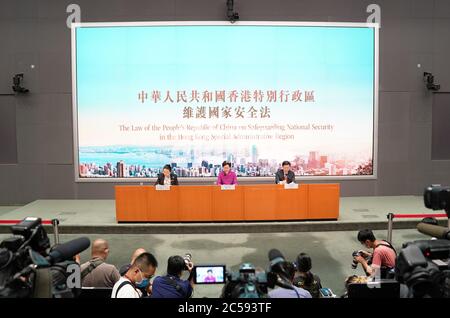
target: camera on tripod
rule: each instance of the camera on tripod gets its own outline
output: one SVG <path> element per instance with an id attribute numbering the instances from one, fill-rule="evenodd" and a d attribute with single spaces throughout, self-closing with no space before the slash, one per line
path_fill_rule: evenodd
<path id="1" fill-rule="evenodd" d="M 227 298 L 263 298 L 267 297 L 267 274 L 263 271 L 257 272 L 254 266 L 250 263 L 245 263 L 240 266 L 239 272 L 228 272 L 226 275 L 228 281 L 224 288 L 223 292 L 222 297 Z"/>
<path id="2" fill-rule="evenodd" d="M 19 223 L 11 227 L 11 231 L 14 236 L 4 240 L 0 244 L 0 297 L 17 298 L 26 298 L 33 297 L 46 298 L 57 297 L 61 298 L 66 297 L 75 297 L 77 293 L 76 288 L 69 287 L 67 283 L 70 273 L 67 269 L 71 266 L 80 266 L 72 260 L 74 256 L 89 247 L 90 243 L 89 239 L 85 238 L 80 238 L 55 246 L 48 253 L 47 251 L 50 247 L 50 241 L 44 228 L 43 229 L 41 218 L 27 217 Z M 77 274 L 80 275 L 79 269 Z"/>
<path id="3" fill-rule="evenodd" d="M 422 240 L 405 243 L 397 259 L 396 273 L 396 277 L 399 282 L 404 284 L 408 287 L 409 297 L 422 298 L 422 297 L 443 298 L 450 298 L 450 265 L 449 261 L 450 257 L 450 229 L 436 225 L 424 223 L 419 223 L 417 227 L 420 232 L 436 238 L 435 240 Z M 450 218 L 450 187 L 443 187 L 439 185 L 435 185 L 425 188 L 424 195 L 424 203 L 427 208 L 434 210 L 445 210 L 447 214 Z"/>
<path id="4" fill-rule="evenodd" d="M 450 219 L 450 187 L 448 186 L 444 187 L 440 185 L 432 185 L 425 188 L 424 195 L 424 204 L 428 209 L 437 210 L 445 210 Z"/>
<path id="5" fill-rule="evenodd" d="M 397 280 L 401 283 L 405 283 L 409 289 L 410 296 L 416 298 L 428 297 L 437 298 L 450 298 L 450 271 L 448 261 L 450 254 L 450 240 L 424 240 L 413 242 L 405 243 L 397 259 L 396 274 Z"/>
<path id="6" fill-rule="evenodd" d="M 46 232 L 41 223 L 41 219 L 33 217 L 27 217 L 19 223 L 11 227 L 11 231 L 14 236 L 5 240 L 0 244 L 0 248 L 6 248 L 12 252 L 16 252 L 25 245 L 27 245 L 34 250 L 38 252 L 44 251 L 50 247 L 50 241 L 48 237 Z"/>

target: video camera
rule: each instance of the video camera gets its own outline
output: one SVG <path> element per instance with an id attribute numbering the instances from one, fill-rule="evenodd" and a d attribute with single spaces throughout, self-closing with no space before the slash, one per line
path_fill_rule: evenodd
<path id="1" fill-rule="evenodd" d="M 441 226 L 420 222 L 417 227 L 420 232 L 438 239 L 432 240 L 422 240 L 405 243 L 397 259 L 396 272 L 396 277 L 399 282 L 405 284 L 408 288 L 408 297 L 420 298 L 424 297 L 441 298 L 450 298 L 450 229 Z M 424 203 L 427 208 L 434 210 L 439 210 L 444 209 L 450 219 L 450 187 L 443 187 L 439 185 L 425 188 L 424 195 Z"/>
<path id="2" fill-rule="evenodd" d="M 448 261 L 450 254 L 450 240 L 424 240 L 413 242 L 405 243 L 397 259 L 396 274 L 397 280 L 401 283 L 405 283 L 409 289 L 409 297 L 420 298 L 424 297 L 441 298 L 450 298 L 450 271 Z"/>
<path id="3" fill-rule="evenodd" d="M 50 247 L 50 241 L 44 228 L 43 229 L 41 218 L 28 217 L 10 228 L 13 236 L 5 240 L 0 243 L 0 297 L 17 298 L 40 297 L 48 298 L 53 297 L 72 297 L 76 296 L 76 290 L 67 286 L 67 279 L 70 273 L 66 269 L 71 265 L 80 266 L 73 261 L 73 257 L 89 247 L 90 243 L 89 239 L 85 238 L 80 238 L 55 246 L 47 253 L 47 251 Z"/>
<path id="4" fill-rule="evenodd" d="M 254 266 L 250 263 L 245 263 L 240 266 L 239 272 L 227 272 L 226 275 L 228 281 L 224 287 L 222 295 L 223 298 L 267 298 L 267 274 L 263 271 L 257 272 Z"/>
<path id="5" fill-rule="evenodd" d="M 440 185 L 432 185 L 425 188 L 424 195 L 424 204 L 428 209 L 437 210 L 445 210 L 450 219 L 450 187 L 448 186 L 444 187 Z"/>
<path id="6" fill-rule="evenodd" d="M 249 263 L 245 263 L 240 266 L 239 272 L 228 272 L 226 276 L 228 281 L 224 287 L 222 294 L 223 298 L 268 298 L 268 288 L 274 288 L 278 286 L 282 288 L 293 290 L 300 299 L 300 296 L 292 282 L 295 272 L 295 265 L 291 262 L 287 261 L 279 250 L 273 249 L 268 252 L 269 263 L 269 267 L 267 271 L 257 271 L 253 265 Z"/>

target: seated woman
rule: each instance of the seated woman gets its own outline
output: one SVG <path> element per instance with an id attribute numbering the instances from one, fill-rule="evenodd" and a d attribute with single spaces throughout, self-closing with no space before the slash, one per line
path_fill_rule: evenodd
<path id="1" fill-rule="evenodd" d="M 297 257 L 296 266 L 297 264 L 297 273 L 294 279 L 294 285 L 298 287 L 302 288 L 310 292 L 311 296 L 314 298 L 320 298 L 320 289 L 322 288 L 320 278 L 316 275 L 311 272 L 312 264 L 311 258 L 305 253 L 300 253 Z"/>
<path id="2" fill-rule="evenodd" d="M 295 175 L 293 171 L 291 169 L 291 165 L 289 161 L 283 161 L 282 165 L 282 169 L 278 170 L 275 176 L 275 183 L 278 184 L 284 184 L 295 183 Z"/>
<path id="3" fill-rule="evenodd" d="M 177 175 L 171 172 L 172 170 L 171 166 L 167 164 L 163 168 L 163 172 L 158 174 L 157 181 L 156 179 L 155 185 L 178 185 L 178 182 Z"/>
<path id="4" fill-rule="evenodd" d="M 223 170 L 219 173 L 217 181 L 217 185 L 237 185 L 237 179 L 236 174 L 232 171 L 231 170 L 231 163 L 226 161 L 225 160 L 222 164 Z"/>

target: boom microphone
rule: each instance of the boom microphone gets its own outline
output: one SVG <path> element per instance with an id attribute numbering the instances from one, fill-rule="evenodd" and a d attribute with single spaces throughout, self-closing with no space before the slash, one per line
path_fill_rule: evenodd
<path id="1" fill-rule="evenodd" d="M 447 228 L 441 226 L 424 223 L 419 223 L 417 226 L 417 230 L 422 233 L 429 236 L 438 238 L 439 239 L 445 239 L 450 240 L 450 230 Z"/>
<path id="2" fill-rule="evenodd" d="M 277 249 L 271 249 L 268 254 L 268 256 L 270 263 L 270 269 L 267 274 L 268 282 L 268 286 L 272 288 L 276 285 L 283 288 L 288 289 L 294 290 L 299 298 L 299 296 L 297 292 L 292 284 L 289 280 L 289 274 L 286 268 L 288 262 L 285 259 L 282 253 Z"/>
<path id="3" fill-rule="evenodd" d="M 280 263 L 285 262 L 285 259 L 281 252 L 277 249 L 271 249 L 268 253 L 268 257 L 270 262 L 270 266 L 272 267 Z"/>
<path id="4" fill-rule="evenodd" d="M 49 254 L 48 258 L 51 264 L 60 262 L 71 259 L 76 255 L 87 249 L 90 245 L 90 240 L 86 237 L 81 237 L 62 244 L 56 246 Z"/>

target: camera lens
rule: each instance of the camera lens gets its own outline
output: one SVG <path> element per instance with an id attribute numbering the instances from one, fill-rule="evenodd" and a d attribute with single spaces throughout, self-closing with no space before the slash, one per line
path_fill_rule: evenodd
<path id="1" fill-rule="evenodd" d="M 352 269 L 356 269 L 358 264 L 358 262 L 357 261 L 353 259 L 351 266 Z M 355 251 L 352 253 L 352 257 L 354 257 L 359 255 L 361 254 L 357 251 Z"/>

